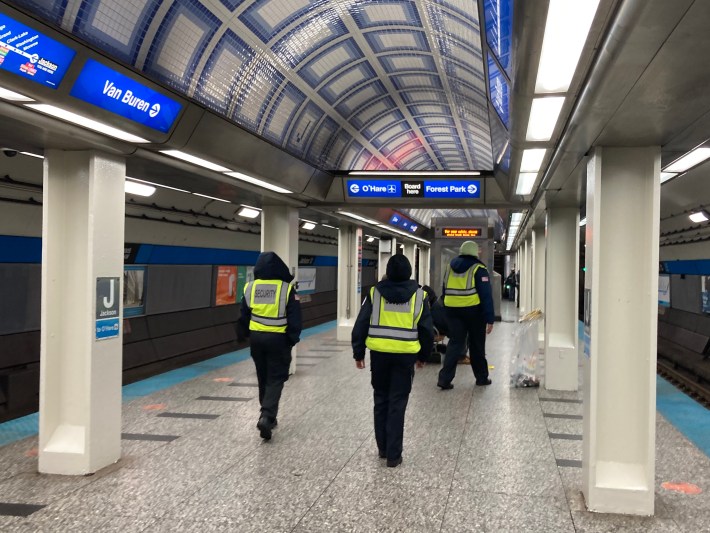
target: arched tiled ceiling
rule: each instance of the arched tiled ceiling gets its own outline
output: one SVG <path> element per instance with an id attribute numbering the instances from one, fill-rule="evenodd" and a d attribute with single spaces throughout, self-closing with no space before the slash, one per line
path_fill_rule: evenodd
<path id="1" fill-rule="evenodd" d="M 494 169 L 490 121 L 498 118 L 489 110 L 477 0 L 15 0 L 19 4 L 154 79 L 199 102 L 310 163 L 327 170 L 451 170 Z M 496 96 L 495 65 L 486 57 L 491 74 L 488 87 L 494 104 L 507 105 L 508 93 Z M 488 41 L 500 46 L 500 36 L 486 26 Z M 502 143 L 499 124 L 495 125 L 493 144 L 497 150 Z M 483 0 L 487 12 L 502 0 Z"/>

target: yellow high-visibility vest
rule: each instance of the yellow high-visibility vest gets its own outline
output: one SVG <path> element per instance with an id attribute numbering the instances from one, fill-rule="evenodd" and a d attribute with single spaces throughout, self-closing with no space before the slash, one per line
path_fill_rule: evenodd
<path id="1" fill-rule="evenodd" d="M 466 307 L 475 306 L 480 304 L 480 297 L 475 286 L 475 274 L 479 268 L 485 268 L 481 263 L 477 263 L 463 273 L 455 273 L 449 265 L 445 272 L 445 284 L 444 307 Z"/>
<path id="2" fill-rule="evenodd" d="M 387 302 L 374 286 L 370 292 L 372 304 L 372 312 L 366 345 L 371 350 L 392 353 L 418 353 L 421 347 L 418 337 L 418 323 L 423 312 L 424 296 L 422 289 L 417 289 L 409 301 L 401 304 Z"/>
<path id="3" fill-rule="evenodd" d="M 249 330 L 254 331 L 280 333 L 286 333 L 287 320 L 286 308 L 292 285 L 280 280 L 255 280 L 248 283 L 245 288 L 244 295 L 247 304 L 251 311 L 251 319 L 249 323 Z"/>

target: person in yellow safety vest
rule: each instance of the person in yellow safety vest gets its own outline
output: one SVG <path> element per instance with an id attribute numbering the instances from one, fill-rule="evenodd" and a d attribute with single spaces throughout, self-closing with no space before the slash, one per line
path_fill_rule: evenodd
<path id="1" fill-rule="evenodd" d="M 439 373 L 437 386 L 444 390 L 452 389 L 458 360 L 464 355 L 468 344 L 471 365 L 477 385 L 491 385 L 485 351 L 486 335 L 492 332 L 495 317 L 489 273 L 486 267 L 478 258 L 478 245 L 473 241 L 465 241 L 460 248 L 460 255 L 452 260 L 444 273 L 442 291 L 450 337 L 443 365 Z"/>
<path id="2" fill-rule="evenodd" d="M 428 358 L 433 346 L 433 329 L 430 311 L 423 291 L 411 277 L 412 269 L 408 259 L 402 255 L 394 255 L 389 259 L 386 269 L 386 278 L 371 289 L 364 300 L 352 332 L 352 345 L 357 369 L 364 369 L 366 347 L 370 349 L 371 363 L 371 381 L 374 397 L 374 416 L 375 436 L 380 458 L 387 459 L 387 467 L 397 467 L 402 461 L 403 438 L 405 413 L 414 375 L 415 362 L 419 369 Z"/>
<path id="3" fill-rule="evenodd" d="M 258 257 L 254 270 L 254 280 L 246 284 L 239 322 L 240 337 L 250 336 L 250 352 L 256 368 L 261 409 L 257 426 L 263 439 L 268 440 L 272 437 L 272 430 L 276 427 L 279 402 L 284 384 L 288 380 L 292 347 L 299 342 L 302 325 L 300 305 L 292 282 L 294 278 L 287 266 L 275 252 L 264 252 Z"/>

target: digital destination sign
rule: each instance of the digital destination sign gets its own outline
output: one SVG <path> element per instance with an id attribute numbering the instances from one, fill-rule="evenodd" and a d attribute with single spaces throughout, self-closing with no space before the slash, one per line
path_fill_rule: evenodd
<path id="1" fill-rule="evenodd" d="M 453 238 L 471 238 L 480 237 L 482 233 L 481 228 L 453 228 L 445 227 L 441 229 L 441 233 L 442 237 Z"/>
<path id="2" fill-rule="evenodd" d="M 93 60 L 89 59 L 86 63 L 70 92 L 72 96 L 132 121 L 164 133 L 169 132 L 182 108 L 181 104 L 146 86 Z"/>
<path id="3" fill-rule="evenodd" d="M 352 198 L 422 198 L 457 199 L 481 198 L 481 180 L 459 180 L 453 181 L 431 180 L 420 181 L 398 180 L 365 180 L 351 179 L 346 182 L 347 195 Z"/>
<path id="4" fill-rule="evenodd" d="M 59 86 L 68 68 L 76 54 L 74 50 L 7 16 L 0 14 L 0 69 L 13 73 L 54 89 Z"/>

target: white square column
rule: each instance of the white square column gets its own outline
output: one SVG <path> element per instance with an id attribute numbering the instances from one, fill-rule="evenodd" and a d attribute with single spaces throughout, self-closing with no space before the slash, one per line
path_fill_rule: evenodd
<path id="1" fill-rule="evenodd" d="M 426 247 L 420 247 L 420 276 L 421 284 L 429 286 L 430 284 L 431 267 L 430 262 L 430 248 Z"/>
<path id="2" fill-rule="evenodd" d="M 121 452 L 122 348 L 122 293 L 125 211 L 125 161 L 121 158 L 91 151 L 68 152 L 47 149 L 44 161 L 42 256 L 39 465 L 40 473 L 72 475 L 83 475 L 95 472 L 119 460 Z"/>
<path id="3" fill-rule="evenodd" d="M 660 147 L 622 148 L 596 148 L 588 164 L 587 179 L 585 309 L 583 491 L 588 509 L 597 512 L 646 515 L 654 514 L 656 401 L 657 303 L 660 210 Z"/>
<path id="4" fill-rule="evenodd" d="M 349 224 L 341 223 L 339 228 L 338 241 L 337 322 L 336 337 L 338 341 L 350 342 L 352 330 L 359 312 L 364 296 L 362 292 L 362 228 Z M 381 270 L 383 265 L 379 263 Z"/>
<path id="5" fill-rule="evenodd" d="M 546 389 L 555 390 L 574 391 L 578 389 L 579 377 L 578 330 L 579 272 L 578 268 L 579 260 L 579 214 L 577 208 L 552 208 L 547 211 L 546 221 L 545 322 L 545 370 L 544 385 Z"/>
<path id="6" fill-rule="evenodd" d="M 298 209 L 293 207 L 280 205 L 265 205 L 262 210 L 261 221 L 261 252 L 274 251 L 286 264 L 297 279 L 299 235 L 299 224 Z M 297 346 L 294 346 L 291 351 L 292 361 L 289 373 L 293 375 L 296 370 Z"/>
<path id="7" fill-rule="evenodd" d="M 545 312 L 545 283 L 546 265 L 545 261 L 546 257 L 546 240 L 544 230 L 541 228 L 532 231 L 533 270 L 532 291 L 531 301 L 532 299 L 531 309 L 538 309 Z M 540 324 L 538 335 L 539 348 L 544 349 L 545 328 L 543 320 Z"/>
<path id="8" fill-rule="evenodd" d="M 379 239 L 378 262 L 378 266 L 377 281 L 381 281 L 385 274 L 387 264 L 392 255 L 396 255 L 398 243 L 394 237 L 389 240 Z"/>
<path id="9" fill-rule="evenodd" d="M 418 280 L 415 276 L 415 259 L 417 252 L 417 248 L 416 244 L 412 243 L 404 243 L 404 247 L 403 254 L 409 261 L 412 269 L 412 279 L 417 279 Z"/>

